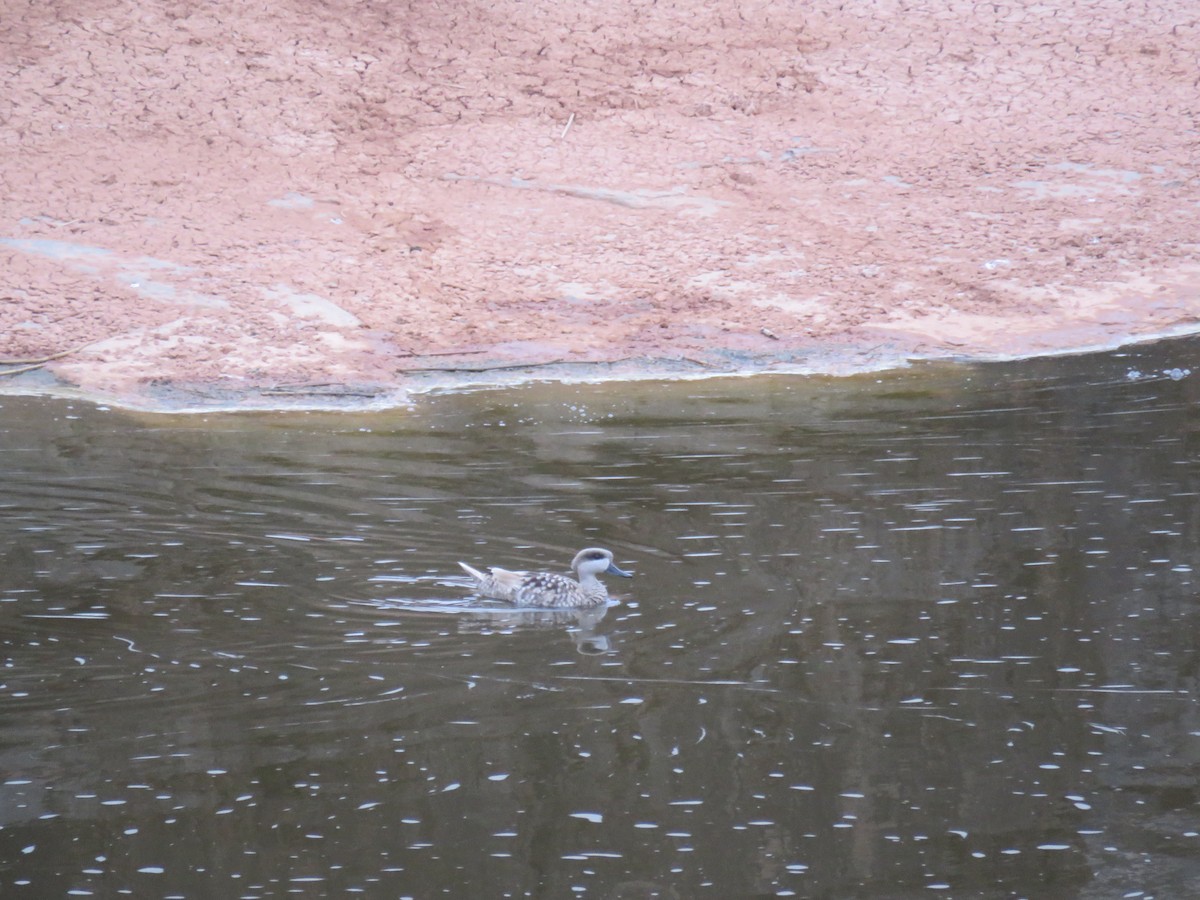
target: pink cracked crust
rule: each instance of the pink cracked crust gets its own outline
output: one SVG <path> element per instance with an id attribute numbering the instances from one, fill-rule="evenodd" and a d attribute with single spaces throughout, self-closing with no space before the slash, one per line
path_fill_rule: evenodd
<path id="1" fill-rule="evenodd" d="M 59 379 L 94 394 L 135 398 L 154 383 L 213 384 L 233 392 L 319 385 L 403 386 L 430 369 L 467 371 L 507 365 L 657 360 L 716 370 L 799 361 L 851 370 L 882 345 L 893 358 L 1044 354 L 1196 329 L 1200 271 L 1194 109 L 1198 26 L 1167 3 L 1088 2 L 1055 9 L 989 4 L 760 3 L 427 3 L 140 5 L 127 0 L 27 4 L 8 10 L 0 54 L 7 89 L 0 111 L 0 258 L 6 274 L 0 328 L 6 360 L 76 351 L 48 364 Z"/>

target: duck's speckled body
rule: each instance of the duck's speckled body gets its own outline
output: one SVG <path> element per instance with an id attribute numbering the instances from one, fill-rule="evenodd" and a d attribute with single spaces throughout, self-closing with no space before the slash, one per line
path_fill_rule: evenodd
<path id="1" fill-rule="evenodd" d="M 490 568 L 488 575 L 460 561 L 459 565 L 477 581 L 476 590 L 480 595 L 509 602 L 519 606 L 546 608 L 575 608 L 597 606 L 609 600 L 607 590 L 596 576 L 603 573 L 626 577 L 633 577 L 615 565 L 611 551 L 599 548 L 587 548 L 577 553 L 571 565 L 576 578 L 560 574 L 540 572 L 511 571 L 501 568 Z"/>

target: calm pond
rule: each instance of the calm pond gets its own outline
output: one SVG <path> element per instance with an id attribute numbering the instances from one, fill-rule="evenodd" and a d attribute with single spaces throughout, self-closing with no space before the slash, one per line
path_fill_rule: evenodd
<path id="1" fill-rule="evenodd" d="M 143 416 L 73 401 L 0 397 L 0 895 L 7 897 L 564 897 L 631 898 L 1200 897 L 1200 540 L 1200 342 L 1183 340 L 1107 354 L 1009 364 L 934 366 L 846 379 L 787 377 L 592 386 L 547 385 L 422 398 L 412 409 L 370 414 Z M 608 580 L 619 603 L 588 614 L 519 612 L 469 596 L 456 562 L 563 570 L 577 549 L 605 545 L 635 578 Z"/>

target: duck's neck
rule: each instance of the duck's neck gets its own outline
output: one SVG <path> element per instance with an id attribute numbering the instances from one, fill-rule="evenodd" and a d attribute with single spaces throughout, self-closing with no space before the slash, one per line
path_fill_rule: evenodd
<path id="1" fill-rule="evenodd" d="M 597 577 L 594 573 L 588 572 L 577 572 L 576 575 L 581 588 L 587 593 L 608 595 L 606 589 L 603 583 Z"/>

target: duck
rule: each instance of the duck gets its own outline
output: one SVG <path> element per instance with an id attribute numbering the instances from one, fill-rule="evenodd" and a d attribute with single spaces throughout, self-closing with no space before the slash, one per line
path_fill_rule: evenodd
<path id="1" fill-rule="evenodd" d="M 611 551 L 601 548 L 585 548 L 576 554 L 570 566 L 576 577 L 546 572 L 513 571 L 492 566 L 486 574 L 463 562 L 458 562 L 462 569 L 476 581 L 475 591 L 482 596 L 509 602 L 518 606 L 542 608 L 581 608 L 598 606 L 607 602 L 609 595 L 604 584 L 596 577 L 600 574 L 609 574 L 630 579 L 633 574 L 616 567 Z"/>

